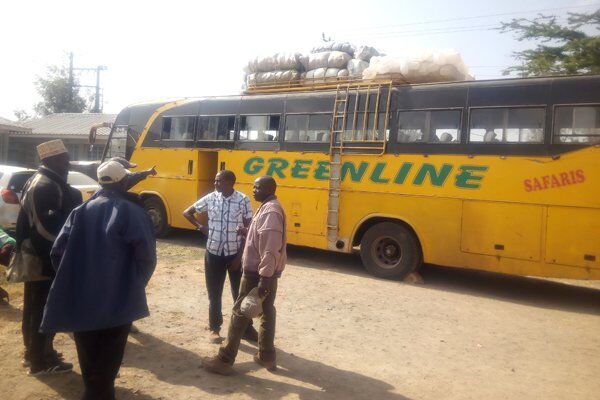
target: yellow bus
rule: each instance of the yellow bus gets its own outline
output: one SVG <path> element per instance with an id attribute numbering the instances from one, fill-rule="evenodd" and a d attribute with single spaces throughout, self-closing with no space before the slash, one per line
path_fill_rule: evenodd
<path id="1" fill-rule="evenodd" d="M 289 244 L 347 253 L 358 251 L 368 272 L 383 278 L 401 278 L 424 263 L 521 275 L 600 280 L 600 76 L 578 76 L 408 85 L 391 82 L 352 82 L 312 88 L 265 89 L 253 94 L 188 99 L 130 106 L 120 112 L 112 128 L 103 157 L 123 156 L 144 169 L 157 164 L 158 175 L 142 182 L 132 189 L 141 195 L 158 235 L 165 235 L 171 227 L 192 229 L 181 213 L 199 197 L 213 190 L 213 177 L 218 170 L 230 169 L 237 175 L 237 189 L 250 195 L 254 178 L 271 174 L 278 183 L 277 194 L 287 213 Z"/>

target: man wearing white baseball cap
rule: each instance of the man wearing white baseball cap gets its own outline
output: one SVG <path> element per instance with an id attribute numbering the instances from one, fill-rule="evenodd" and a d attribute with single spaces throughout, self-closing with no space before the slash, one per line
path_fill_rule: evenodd
<path id="1" fill-rule="evenodd" d="M 127 178 L 130 172 L 118 161 L 108 161 L 101 164 L 97 169 L 98 181 L 103 187 L 85 203 L 73 210 L 56 239 L 51 255 L 56 277 L 50 291 L 41 327 L 43 332 L 73 332 L 85 388 L 83 399 L 114 399 L 114 381 L 119 371 L 132 322 L 149 315 L 145 291 L 156 264 L 156 247 L 152 225 L 145 211 L 137 200 L 137 195 L 127 193 Z"/>
<path id="2" fill-rule="evenodd" d="M 25 184 L 21 201 L 21 208 L 17 219 L 16 240 L 16 251 L 25 253 L 41 262 L 41 271 L 38 280 L 25 282 L 22 330 L 25 347 L 23 365 L 30 367 L 29 374 L 34 375 L 64 372 L 72 370 L 72 364 L 62 362 L 62 356 L 53 349 L 53 335 L 41 334 L 39 330 L 45 304 L 55 274 L 51 264 L 50 251 L 59 232 L 72 209 L 83 202 L 81 193 L 67 184 L 69 157 L 66 147 L 61 140 L 53 140 L 37 145 L 37 152 L 42 164 L 36 173 Z"/>

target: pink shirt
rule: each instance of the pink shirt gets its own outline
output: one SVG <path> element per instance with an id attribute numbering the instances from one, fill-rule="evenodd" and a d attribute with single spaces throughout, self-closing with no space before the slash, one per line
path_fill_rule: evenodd
<path id="1" fill-rule="evenodd" d="M 247 236 L 242 258 L 243 271 L 245 275 L 254 276 L 273 277 L 271 276 L 279 277 L 284 269 L 287 260 L 286 249 L 286 220 L 284 211 L 281 205 L 274 195 L 261 205 L 254 216 L 250 225 Z"/>

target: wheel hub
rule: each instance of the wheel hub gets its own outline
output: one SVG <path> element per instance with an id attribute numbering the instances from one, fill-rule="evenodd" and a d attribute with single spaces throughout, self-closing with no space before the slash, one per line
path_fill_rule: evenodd
<path id="1" fill-rule="evenodd" d="M 401 249 L 400 244 L 394 237 L 380 237 L 375 242 L 373 247 L 374 259 L 381 268 L 390 269 L 396 267 L 400 263 L 401 257 Z"/>

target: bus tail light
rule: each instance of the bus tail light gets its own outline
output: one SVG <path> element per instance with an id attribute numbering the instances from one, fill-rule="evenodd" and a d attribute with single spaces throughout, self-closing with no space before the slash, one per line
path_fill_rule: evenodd
<path id="1" fill-rule="evenodd" d="M 19 200 L 17 194 L 13 191 L 9 189 L 2 189 L 0 192 L 1 196 L 3 200 L 6 204 L 19 204 Z"/>

